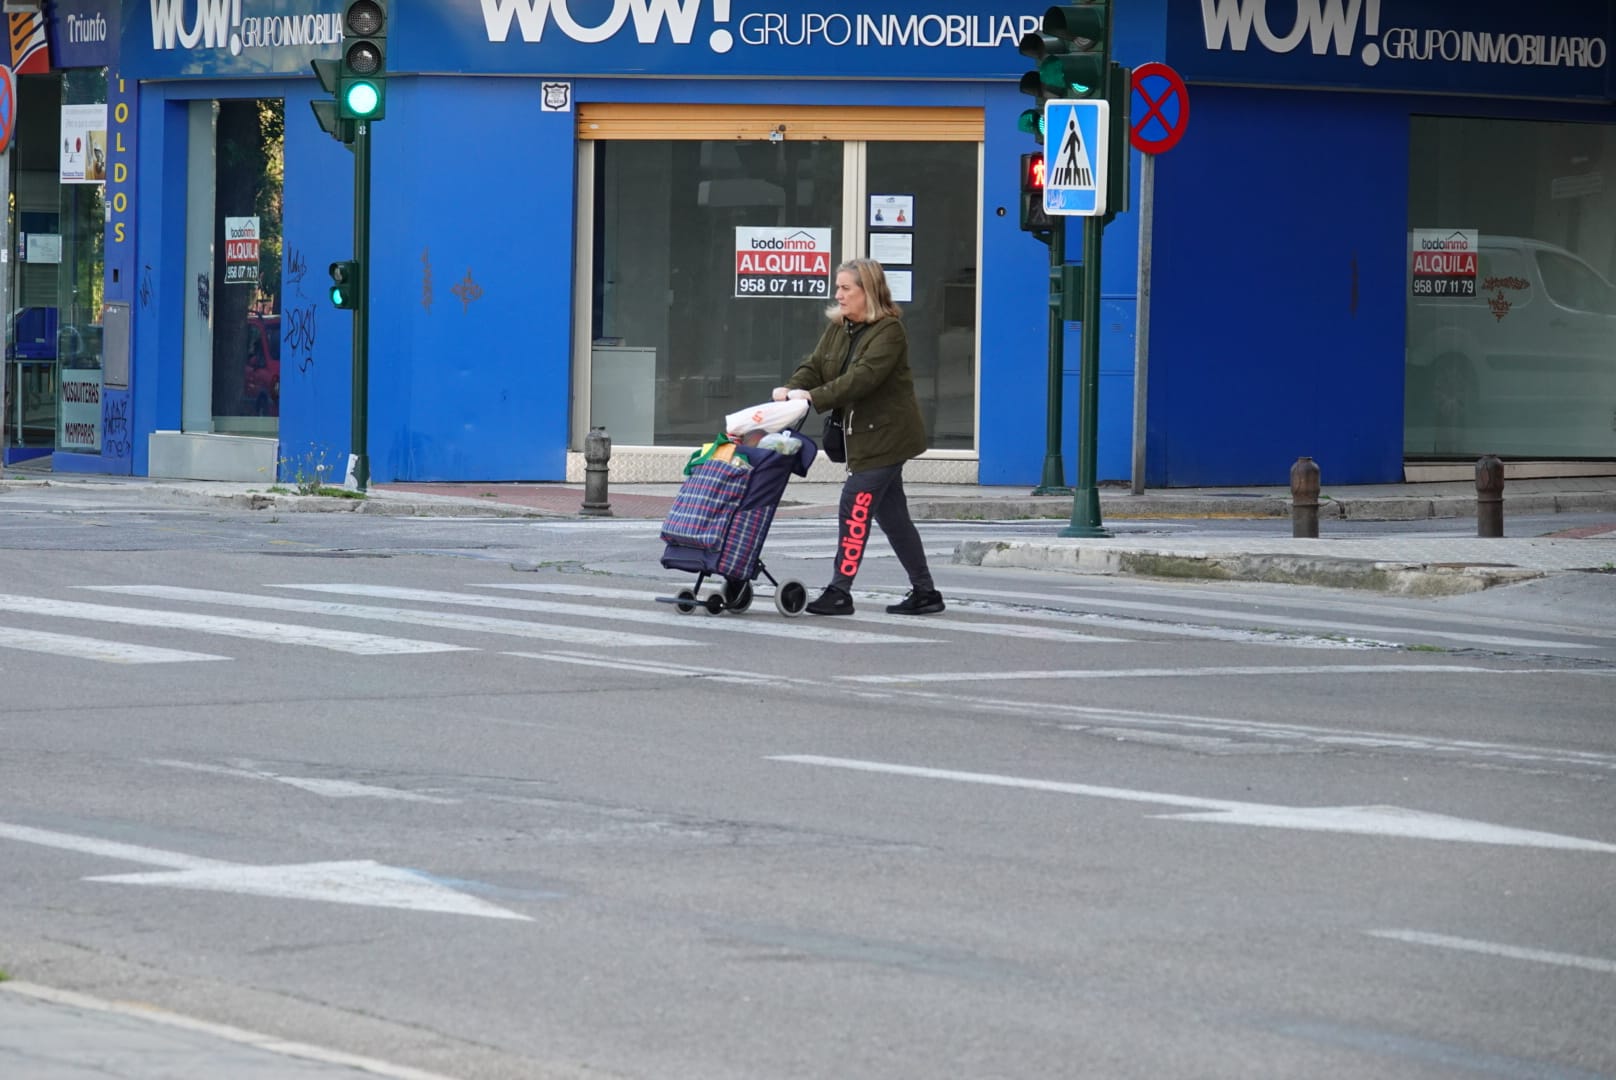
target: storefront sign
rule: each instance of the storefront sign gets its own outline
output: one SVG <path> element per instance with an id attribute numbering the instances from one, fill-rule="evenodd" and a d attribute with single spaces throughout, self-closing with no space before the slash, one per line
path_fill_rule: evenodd
<path id="1" fill-rule="evenodd" d="M 84 369 L 62 368 L 59 375 L 61 397 L 58 421 L 57 448 L 64 450 L 99 453 L 101 445 L 102 411 L 101 405 L 102 377 L 100 369 Z"/>
<path id="2" fill-rule="evenodd" d="M 830 5 L 811 11 L 793 0 L 435 0 L 419 3 L 394 3 L 388 66 L 393 70 L 523 74 L 709 76 L 962 79 L 1018 78 L 1026 65 L 1015 49 L 1021 35 L 1040 28 L 1040 12 L 1005 0 L 879 0 L 847 12 Z M 341 0 L 134 0 L 129 5 L 122 63 L 126 76 L 138 79 L 188 76 L 308 74 L 310 59 L 335 56 L 341 40 Z"/>
<path id="3" fill-rule="evenodd" d="M 257 284 L 259 280 L 260 220 L 258 216 L 242 217 L 228 217 L 224 218 L 225 228 L 225 284 Z"/>
<path id="4" fill-rule="evenodd" d="M 53 68 L 103 67 L 116 65 L 120 29 L 118 0 L 55 0 L 44 7 L 48 18 L 48 37 Z"/>
<path id="5" fill-rule="evenodd" d="M 1613 12 L 1610 0 L 1532 6 L 1511 0 L 1168 0 L 1168 62 L 1188 80 L 1196 81 L 1488 95 L 1506 97 L 1610 98 L 1613 89 L 1609 34 Z"/>
<path id="6" fill-rule="evenodd" d="M 1478 267 L 1479 234 L 1477 230 L 1440 230 L 1413 230 L 1410 234 L 1411 260 L 1411 295 L 1423 297 L 1475 297 Z"/>
<path id="7" fill-rule="evenodd" d="M 61 183 L 104 183 L 106 178 L 107 146 L 107 108 L 105 104 L 65 105 L 61 107 L 60 135 L 61 139 L 59 178 Z"/>
<path id="8" fill-rule="evenodd" d="M 736 297 L 769 297 L 791 299 L 826 300 L 830 295 L 832 228 L 754 227 L 736 227 Z"/>

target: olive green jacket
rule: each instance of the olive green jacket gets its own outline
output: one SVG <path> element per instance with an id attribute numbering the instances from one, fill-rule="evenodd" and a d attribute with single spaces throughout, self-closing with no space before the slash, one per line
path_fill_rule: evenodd
<path id="1" fill-rule="evenodd" d="M 815 411 L 840 410 L 844 420 L 849 472 L 856 472 L 898 464 L 922 453 L 927 447 L 927 437 L 913 385 L 905 329 L 900 319 L 888 316 L 869 324 L 860 336 L 845 373 L 841 370 L 848 357 L 848 333 L 840 322 L 828 325 L 812 353 L 802 361 L 785 385 L 789 388 L 809 390 Z"/>

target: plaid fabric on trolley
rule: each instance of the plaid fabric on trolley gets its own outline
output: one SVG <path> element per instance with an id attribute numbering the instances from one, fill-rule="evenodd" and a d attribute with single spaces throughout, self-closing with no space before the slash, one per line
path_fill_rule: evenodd
<path id="1" fill-rule="evenodd" d="M 774 510 L 772 504 L 739 511 L 735 514 L 717 563 L 717 572 L 724 577 L 736 580 L 751 580 L 755 575 L 756 556 L 761 546 Z"/>
<path id="2" fill-rule="evenodd" d="M 661 539 L 666 543 L 710 551 L 720 547 L 735 510 L 744 494 L 751 469 L 729 461 L 713 459 L 698 465 L 682 484 L 661 529 Z"/>

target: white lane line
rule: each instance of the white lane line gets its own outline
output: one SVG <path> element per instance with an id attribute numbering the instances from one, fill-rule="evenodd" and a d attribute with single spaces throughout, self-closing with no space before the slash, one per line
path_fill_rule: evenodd
<path id="1" fill-rule="evenodd" d="M 1518 675 L 1533 674 L 1605 674 L 1547 669 L 1504 670 L 1483 667 L 1433 664 L 1389 664 L 1383 665 L 1242 666 L 1166 668 L 1033 670 L 977 672 L 922 672 L 903 674 L 836 676 L 837 681 L 871 684 L 897 684 L 939 682 L 972 682 L 1003 681 L 1231 677 L 1254 677 L 1400 673 Z"/>
<path id="2" fill-rule="evenodd" d="M 538 623 L 484 616 L 318 601 L 168 586 L 85 586 L 96 591 L 209 604 L 275 610 L 336 617 L 420 625 L 441 629 L 497 634 L 609 647 L 693 646 L 701 643 L 694 639 L 611 631 L 579 626 Z"/>
<path id="3" fill-rule="evenodd" d="M 147 664 L 227 660 L 231 658 L 218 655 L 108 641 L 42 631 L 33 631 L 0 627 L 0 647 L 43 653 L 69 658 L 128 664 Z"/>
<path id="4" fill-rule="evenodd" d="M 778 755 L 765 760 L 876 773 L 1171 806 L 1191 812 L 1158 816 L 1165 820 L 1212 823 L 1397 838 L 1488 844 L 1616 854 L 1616 844 L 1505 826 L 1389 806 L 1347 806 L 1299 807 L 1232 801 L 1128 789 L 814 755 Z"/>
<path id="5" fill-rule="evenodd" d="M 937 620 L 928 618 L 923 621 L 929 632 L 950 632 L 973 633 L 1041 640 L 1091 644 L 1096 643 L 1133 643 L 1132 639 L 1107 637 L 1070 630 L 1028 625 L 956 620 Z M 564 584 L 503 584 L 477 587 L 501 588 L 552 595 L 564 595 L 618 599 L 644 599 L 643 591 L 617 588 Z M 854 617 L 859 625 L 874 624 L 909 627 L 916 627 L 918 617 L 870 612 L 859 609 Z M 898 600 L 896 594 L 875 594 L 889 595 Z"/>
<path id="6" fill-rule="evenodd" d="M 1411 943 L 1582 969 L 1605 974 L 1616 974 L 1616 962 L 1598 958 L 1500 944 L 1477 940 L 1410 930 L 1375 930 L 1365 932 L 1368 936 Z"/>
<path id="7" fill-rule="evenodd" d="M 17 595 L 0 595 L 0 609 L 33 615 L 182 630 L 244 638 L 252 641 L 316 647 L 359 655 L 388 655 L 467 651 L 463 646 L 287 624 L 176 612 L 92 604 Z"/>
<path id="8" fill-rule="evenodd" d="M 473 606 L 574 616 L 586 619 L 653 623 L 665 629 L 675 628 L 670 619 L 690 618 L 696 621 L 688 629 L 704 638 L 724 632 L 780 637 L 796 641 L 815 640 L 844 645 L 881 644 L 936 644 L 935 639 L 861 632 L 847 627 L 828 628 L 806 624 L 803 619 L 793 619 L 788 626 L 772 614 L 772 601 L 760 597 L 753 606 L 765 605 L 771 613 L 738 617 L 728 614 L 715 618 L 698 613 L 684 616 L 675 613 L 674 606 L 654 603 L 654 594 L 649 591 L 633 593 L 640 601 L 649 601 L 646 610 L 523 599 L 456 592 L 358 584 L 275 584 L 268 587 L 452 605 Z M 523 590 L 521 585 L 475 586 Z"/>
<path id="9" fill-rule="evenodd" d="M 181 1030 L 198 1033 L 270 1053 L 350 1068 L 392 1080 L 453 1080 L 446 1076 L 344 1052 L 327 1049 L 174 1013 L 143 1003 L 123 1003 L 24 982 L 9 981 L 0 984 L 0 991 L 77 1009 L 129 1018 L 141 1023 L 159 1024 Z"/>
<path id="10" fill-rule="evenodd" d="M 1569 649 L 1590 649 L 1598 646 L 1559 641 L 1494 635 L 1482 635 L 1424 627 L 1395 626 L 1338 622 L 1326 616 L 1310 619 L 1267 614 L 1252 614 L 1225 609 L 1119 600 L 1085 594 L 1079 597 L 1059 597 L 1062 601 L 1092 607 L 1100 607 L 1143 612 L 1156 612 L 1183 618 L 1197 617 L 1236 621 L 1268 628 L 1287 627 L 1317 633 L 1350 633 L 1411 638 L 1438 638 L 1477 645 Z M 1053 598 L 1047 594 L 1017 593 L 973 588 L 973 594 L 1013 597 L 1048 601 Z M 1437 618 L 1435 613 L 1424 618 Z"/>

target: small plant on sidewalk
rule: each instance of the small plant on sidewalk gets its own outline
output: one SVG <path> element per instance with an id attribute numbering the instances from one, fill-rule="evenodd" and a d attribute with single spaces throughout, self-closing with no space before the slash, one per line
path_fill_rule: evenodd
<path id="1" fill-rule="evenodd" d="M 310 449 L 294 462 L 283 457 L 280 462 L 281 466 L 293 465 L 292 478 L 297 494 L 309 496 L 322 496 L 359 499 L 365 498 L 364 493 L 328 484 L 327 480 L 334 475 L 334 467 L 326 461 L 326 448 L 310 443 Z"/>

